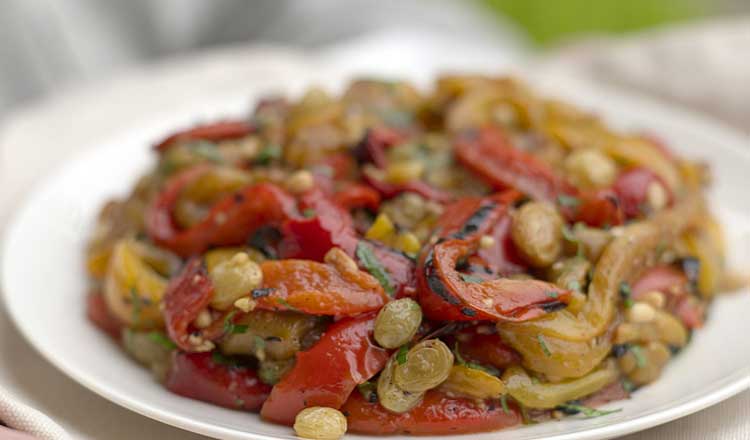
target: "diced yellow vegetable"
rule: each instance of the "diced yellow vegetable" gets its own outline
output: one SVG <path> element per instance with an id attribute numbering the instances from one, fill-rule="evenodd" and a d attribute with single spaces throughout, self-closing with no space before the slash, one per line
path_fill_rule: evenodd
<path id="1" fill-rule="evenodd" d="M 395 232 L 395 227 L 387 214 L 380 213 L 366 233 L 365 238 L 373 240 L 386 241 L 390 240 Z"/>

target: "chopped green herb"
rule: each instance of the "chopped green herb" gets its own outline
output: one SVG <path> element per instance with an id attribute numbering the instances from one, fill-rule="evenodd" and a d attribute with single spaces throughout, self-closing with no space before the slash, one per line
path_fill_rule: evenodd
<path id="1" fill-rule="evenodd" d="M 217 350 L 215 350 L 211 353 L 212 357 L 212 361 L 217 364 L 222 365 L 230 365 L 230 366 L 235 364 L 232 359 L 229 358 L 225 356 L 220 352 Z"/>
<path id="2" fill-rule="evenodd" d="M 300 310 L 290 304 L 283 298 L 280 298 L 280 297 L 276 299 L 278 303 L 290 310 L 300 312 Z"/>
<path id="3" fill-rule="evenodd" d="M 154 331 L 149 333 L 148 336 L 149 339 L 161 345 L 168 350 L 172 350 L 176 348 L 176 344 L 171 340 L 163 333 Z"/>
<path id="4" fill-rule="evenodd" d="M 630 285 L 626 282 L 622 281 L 619 286 L 619 293 L 622 300 L 624 307 L 628 308 L 632 307 L 633 303 L 632 296 L 632 291 Z"/>
<path id="5" fill-rule="evenodd" d="M 237 312 L 237 310 L 234 310 L 225 317 L 224 322 L 223 328 L 225 334 L 239 334 L 247 332 L 249 326 L 245 325 L 234 324 L 233 319 Z"/>
<path id="6" fill-rule="evenodd" d="M 223 163 L 224 159 L 218 150 L 215 144 L 209 142 L 203 141 L 199 141 L 189 145 L 189 149 L 196 155 L 215 163 Z"/>
<path id="7" fill-rule="evenodd" d="M 634 355 L 638 368 L 644 368 L 647 364 L 647 360 L 643 351 L 641 347 L 637 345 L 630 345 L 629 348 L 630 352 Z"/>
<path id="8" fill-rule="evenodd" d="M 256 335 L 254 337 L 254 346 L 256 350 L 264 350 L 266 346 L 266 342 L 265 339 L 260 336 Z"/>
<path id="9" fill-rule="evenodd" d="M 460 273 L 460 275 L 463 280 L 464 281 L 468 283 L 480 283 L 484 281 L 482 278 L 468 274 Z"/>
<path id="10" fill-rule="evenodd" d="M 584 257 L 584 248 L 583 244 L 575 234 L 572 228 L 567 225 L 563 225 L 561 231 L 564 239 L 576 245 L 577 246 L 576 253 L 576 257 Z"/>
<path id="11" fill-rule="evenodd" d="M 356 386 L 358 390 L 365 399 L 367 401 L 373 403 L 377 402 L 377 396 L 376 392 L 377 386 L 375 382 L 367 381 Z"/>
<path id="12" fill-rule="evenodd" d="M 542 349 L 542 350 L 547 357 L 551 356 L 551 353 L 544 340 L 542 335 L 538 333 L 537 338 L 537 339 Z"/>
<path id="13" fill-rule="evenodd" d="M 558 196 L 557 201 L 560 206 L 569 207 L 576 207 L 580 205 L 581 201 L 577 197 L 573 196 L 565 195 L 564 194 Z"/>
<path id="14" fill-rule="evenodd" d="M 483 371 L 491 375 L 498 376 L 500 375 L 500 370 L 490 366 L 486 366 L 479 364 L 471 362 L 466 361 L 461 354 L 459 348 L 459 342 L 456 342 L 454 346 L 453 353 L 457 364 L 463 366 L 474 369 L 478 370 Z"/>
<path id="15" fill-rule="evenodd" d="M 603 416 L 607 415 L 621 411 L 621 409 L 609 410 L 599 410 L 592 408 L 584 406 L 584 405 L 568 403 L 559 406 L 558 408 L 571 412 L 578 412 L 582 414 L 587 418 L 591 418 Z"/>
<path id="16" fill-rule="evenodd" d="M 571 280 L 567 285 L 567 288 L 570 290 L 579 291 L 581 290 L 581 286 L 579 281 L 575 280 Z"/>
<path id="17" fill-rule="evenodd" d="M 141 299 L 136 290 L 135 287 L 130 287 L 130 298 L 132 306 L 131 319 L 134 324 L 140 322 L 142 307 L 142 303 Z"/>
<path id="18" fill-rule="evenodd" d="M 360 262 L 371 275 L 376 278 L 386 292 L 391 296 L 395 294 L 395 289 L 385 268 L 373 252 L 372 248 L 364 242 L 360 241 L 357 246 L 356 251 L 356 255 Z"/>
<path id="19" fill-rule="evenodd" d="M 255 158 L 255 162 L 262 165 L 268 165 L 272 160 L 279 159 L 281 156 L 282 151 L 280 146 L 273 144 L 269 144 L 259 151 L 258 155 Z"/>
<path id="20" fill-rule="evenodd" d="M 243 399 L 239 399 L 239 398 L 235 400 L 235 404 L 237 407 L 241 407 L 244 406 L 245 402 Z"/>
<path id="21" fill-rule="evenodd" d="M 314 209 L 311 209 L 310 208 L 303 210 L 303 212 L 302 213 L 305 218 L 311 218 L 316 216 L 316 213 Z"/>
<path id="22" fill-rule="evenodd" d="M 503 394 L 500 399 L 501 405 L 503 410 L 505 414 L 511 414 L 507 401 L 507 395 L 505 394 Z"/>
<path id="23" fill-rule="evenodd" d="M 621 379 L 621 384 L 624 390 L 629 393 L 635 390 L 637 386 L 631 381 L 625 378 Z"/>
<path id="24" fill-rule="evenodd" d="M 396 358 L 397 362 L 402 365 L 402 364 L 406 363 L 407 359 L 407 356 L 409 349 L 408 345 L 404 345 L 399 348 L 399 350 L 397 353 Z"/>
<path id="25" fill-rule="evenodd" d="M 544 293 L 549 297 L 555 299 L 559 296 L 557 292 L 553 291 L 548 291 Z"/>

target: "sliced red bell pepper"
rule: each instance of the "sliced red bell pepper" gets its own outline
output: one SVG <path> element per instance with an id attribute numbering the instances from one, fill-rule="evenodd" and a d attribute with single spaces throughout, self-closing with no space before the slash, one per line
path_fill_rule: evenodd
<path id="1" fill-rule="evenodd" d="M 514 147 L 503 131 L 496 127 L 487 127 L 479 130 L 460 134 L 455 141 L 456 158 L 464 165 L 496 189 L 515 189 L 537 200 L 544 200 L 558 205 L 562 196 L 576 201 L 576 206 L 558 206 L 568 221 L 582 221 L 592 226 L 601 226 L 606 224 L 613 226 L 622 222 L 616 199 L 612 198 L 608 192 L 592 193 L 581 193 L 548 165 L 529 153 Z"/>
<path id="2" fill-rule="evenodd" d="M 297 353 L 296 362 L 291 371 L 276 384 L 261 411 L 261 417 L 272 422 L 291 425 L 297 413 L 306 407 L 321 406 L 340 408 L 358 384 L 366 382 L 384 367 L 389 355 L 387 351 L 374 345 L 371 340 L 375 317 L 374 312 L 354 318 L 343 319 L 331 325 L 316 344 L 308 350 Z"/>
<path id="3" fill-rule="evenodd" d="M 169 136 L 154 146 L 157 151 L 164 151 L 178 141 L 185 141 L 202 140 L 214 142 L 239 138 L 252 134 L 256 132 L 256 127 L 248 121 L 240 120 L 234 121 L 222 121 L 198 126 L 175 133 Z"/>
<path id="4" fill-rule="evenodd" d="M 369 185 L 380 193 L 384 199 L 389 199 L 406 192 L 412 192 L 417 194 L 426 199 L 441 203 L 445 203 L 450 201 L 454 198 L 451 194 L 433 187 L 421 180 L 414 180 L 401 184 L 393 184 L 382 181 L 365 172 L 362 177 Z"/>
<path id="5" fill-rule="evenodd" d="M 421 271 L 419 298 L 425 315 L 430 319 L 467 321 L 476 320 L 505 321 L 525 321 L 563 307 L 569 299 L 571 292 L 546 282 L 535 280 L 523 280 L 504 278 L 480 282 L 465 281 L 457 268 L 459 261 L 476 251 L 478 240 L 472 241 L 457 239 L 449 239 L 438 244 L 425 256 Z"/>
<path id="6" fill-rule="evenodd" d="M 357 208 L 366 208 L 377 212 L 381 199 L 380 194 L 375 190 L 368 186 L 360 184 L 350 184 L 340 191 L 336 192 L 333 196 L 334 201 L 345 209 L 350 210 Z"/>
<path id="7" fill-rule="evenodd" d="M 366 312 L 379 310 L 389 299 L 378 281 L 368 273 L 355 268 L 353 271 L 342 264 L 338 266 L 306 260 L 286 259 L 284 260 L 266 261 L 261 264 L 263 275 L 263 292 L 268 292 L 268 295 L 256 298 L 257 308 L 272 310 L 295 310 L 315 315 L 351 316 Z"/>
<path id="8" fill-rule="evenodd" d="M 285 239 L 281 242 L 280 251 L 282 258 L 293 258 L 320 261 L 331 248 L 338 247 L 357 261 L 356 248 L 361 239 L 354 228 L 351 216 L 347 211 L 320 191 L 313 191 L 301 197 L 301 210 L 311 209 L 315 217 L 307 218 L 292 218 L 281 227 Z M 416 282 L 414 275 L 414 262 L 406 256 L 381 244 L 369 242 L 374 254 L 389 274 L 398 296 L 410 296 L 414 293 Z"/>
<path id="9" fill-rule="evenodd" d="M 165 383 L 166 388 L 179 395 L 211 403 L 228 408 L 257 412 L 271 391 L 271 386 L 265 384 L 260 381 L 255 370 L 249 368 L 219 364 L 214 361 L 211 353 L 188 353 L 174 352 L 171 365 Z"/>
<path id="10" fill-rule="evenodd" d="M 504 132 L 496 127 L 486 127 L 476 131 L 466 132 L 459 135 L 455 140 L 455 153 L 458 161 L 475 173 L 495 189 L 515 189 L 535 199 L 549 201 L 555 203 L 559 195 L 577 195 L 577 189 L 569 184 L 560 176 L 556 174 L 549 166 L 532 155 L 513 146 Z"/>
<path id="11" fill-rule="evenodd" d="M 296 204 L 294 198 L 277 186 L 269 183 L 263 183 L 247 187 L 216 202 L 204 220 L 189 229 L 179 229 L 173 218 L 173 210 L 183 189 L 211 169 L 207 166 L 197 166 L 178 174 L 169 180 L 146 214 L 145 222 L 147 232 L 156 243 L 169 249 L 183 257 L 199 254 L 213 246 L 224 246 L 242 244 L 258 229 L 269 224 L 279 224 L 286 219 L 296 215 Z"/>
<path id="12" fill-rule="evenodd" d="M 616 226 L 622 224 L 625 216 L 618 195 L 613 191 L 609 189 L 605 189 L 594 192 L 581 194 L 579 198 L 579 205 L 571 207 L 564 207 L 562 210 L 566 217 L 572 221 L 580 221 L 594 227 Z"/>
<path id="13" fill-rule="evenodd" d="M 377 403 L 368 402 L 360 393 L 353 392 L 341 410 L 347 417 L 349 432 L 372 435 L 405 434 L 418 435 L 444 435 L 494 431 L 518 425 L 522 420 L 518 407 L 512 402 L 507 402 L 507 412 L 500 403 L 495 401 L 479 402 L 465 398 L 449 397 L 440 391 L 430 390 L 425 395 L 421 403 L 408 412 L 401 414 L 392 413 Z"/>
<path id="14" fill-rule="evenodd" d="M 100 329 L 116 340 L 120 340 L 121 332 L 125 325 L 110 313 L 103 295 L 98 292 L 90 292 L 87 297 L 87 303 L 86 312 L 88 319 Z"/>
<path id="15" fill-rule="evenodd" d="M 196 348 L 187 341 L 192 330 L 191 325 L 198 315 L 209 303 L 213 294 L 213 285 L 200 258 L 194 257 L 188 261 L 180 273 L 170 281 L 163 298 L 165 326 L 170 337 L 184 351 L 192 351 Z"/>
<path id="16" fill-rule="evenodd" d="M 648 213 L 643 211 L 644 207 L 648 199 L 648 188 L 653 183 L 661 184 L 667 194 L 668 206 L 673 202 L 673 196 L 669 187 L 662 178 L 649 169 L 644 167 L 636 167 L 628 170 L 619 175 L 614 184 L 613 189 L 620 201 L 624 214 L 629 218 L 633 218 L 641 216 Z"/>

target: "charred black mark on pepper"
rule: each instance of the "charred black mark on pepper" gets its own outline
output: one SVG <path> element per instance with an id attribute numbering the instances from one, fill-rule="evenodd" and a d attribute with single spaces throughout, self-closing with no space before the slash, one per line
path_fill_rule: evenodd
<path id="1" fill-rule="evenodd" d="M 460 303 L 459 299 L 452 295 L 442 281 L 436 271 L 434 264 L 434 250 L 431 250 L 425 260 L 424 274 L 430 289 L 448 303 L 454 305 L 459 305 Z"/>
<path id="2" fill-rule="evenodd" d="M 469 235 L 474 233 L 479 229 L 486 218 L 497 206 L 497 203 L 493 202 L 489 202 L 476 210 L 469 218 L 458 232 L 455 233 L 450 237 L 458 239 L 464 239 Z"/>
<path id="3" fill-rule="evenodd" d="M 567 304 L 563 302 L 559 301 L 552 301 L 554 302 L 549 302 L 541 305 L 540 307 L 546 312 L 549 313 L 563 309 L 568 306 L 567 305 Z"/>
<path id="4" fill-rule="evenodd" d="M 272 288 L 258 288 L 253 290 L 252 291 L 251 296 L 255 299 L 268 296 L 275 290 Z"/>

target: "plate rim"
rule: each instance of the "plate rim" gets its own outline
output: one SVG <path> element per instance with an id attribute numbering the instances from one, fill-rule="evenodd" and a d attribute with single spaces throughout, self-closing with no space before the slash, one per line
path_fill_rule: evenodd
<path id="1" fill-rule="evenodd" d="M 8 285 L 11 269 L 7 256 L 19 228 L 35 200 L 49 189 L 74 163 L 83 162 L 99 152 L 95 146 L 90 145 L 83 148 L 56 166 L 52 172 L 36 181 L 30 190 L 15 207 L 3 232 L 0 242 L 0 291 L 3 305 L 14 326 L 24 338 L 46 361 L 90 391 L 123 407 L 142 415 L 178 428 L 213 437 L 241 435 L 248 439 L 261 440 L 275 440 L 283 437 L 247 431 L 242 431 L 213 424 L 168 411 L 114 390 L 107 384 L 88 377 L 66 361 L 64 356 L 60 356 L 44 349 L 40 341 L 34 337 L 31 326 L 24 324 L 15 308 Z M 567 433 L 553 434 L 544 438 L 551 440 L 590 440 L 625 435 L 651 428 L 689 415 L 730 398 L 750 388 L 750 365 L 725 378 L 728 382 L 714 390 L 695 399 L 631 420 L 623 420 L 602 426 Z M 535 78 L 554 78 L 573 85 L 579 89 L 583 86 L 599 91 L 620 101 L 636 102 L 670 117 L 679 123 L 688 122 L 696 125 L 697 129 L 719 134 L 723 138 L 730 138 L 734 141 L 722 146 L 750 161 L 750 149 L 744 149 L 739 146 L 742 142 L 750 144 L 750 138 L 740 131 L 719 120 L 673 104 L 660 101 L 640 93 L 623 90 L 597 83 L 585 82 L 567 75 L 557 73 L 552 75 L 536 75 Z M 111 132 L 98 145 L 108 145 L 122 140 L 134 132 L 147 130 L 151 125 L 156 126 L 161 124 L 141 124 Z M 200 101 L 211 103 L 226 103 L 227 98 Z M 458 436 L 443 436 L 452 439 Z M 537 80 L 529 80 L 533 85 Z M 357 434 L 348 434 L 356 438 Z"/>

